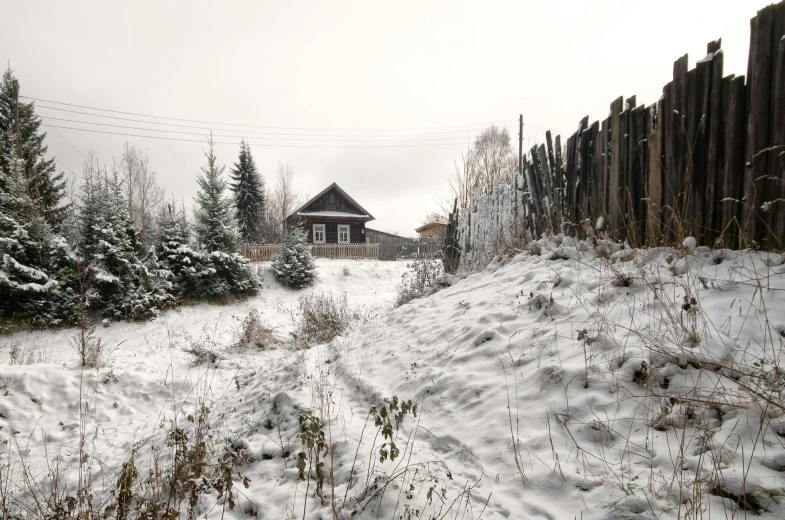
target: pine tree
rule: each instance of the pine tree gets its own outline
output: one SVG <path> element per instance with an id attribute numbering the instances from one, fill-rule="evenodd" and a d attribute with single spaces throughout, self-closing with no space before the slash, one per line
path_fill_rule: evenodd
<path id="1" fill-rule="evenodd" d="M 260 242 L 262 238 L 262 228 L 265 211 L 265 192 L 262 178 L 257 169 L 247 142 L 241 141 L 238 161 L 230 171 L 231 180 L 230 187 L 234 195 L 235 211 L 239 234 L 242 241 L 246 243 Z"/>
<path id="2" fill-rule="evenodd" d="M 18 138 L 20 142 L 23 176 L 27 182 L 27 191 L 33 203 L 49 226 L 56 231 L 63 219 L 66 210 L 62 204 L 65 194 L 64 172 L 58 173 L 54 158 L 46 158 L 48 147 L 43 143 L 47 134 L 40 129 L 42 121 L 36 114 L 33 102 L 25 103 L 19 100 L 18 91 L 19 85 L 10 68 L 5 71 L 0 89 L 0 171 L 4 180 L 10 173 L 10 165 L 7 160 L 12 148 L 16 146 L 16 115 L 18 110 L 19 126 Z"/>
<path id="3" fill-rule="evenodd" d="M 316 266 L 313 258 L 309 250 L 305 233 L 301 228 L 295 226 L 287 235 L 280 251 L 272 260 L 271 265 L 276 280 L 283 285 L 296 289 L 300 289 L 312 284 L 316 277 Z"/>
<path id="4" fill-rule="evenodd" d="M 235 252 L 237 247 L 237 235 L 232 217 L 231 202 L 225 197 L 226 181 L 221 177 L 225 166 L 218 166 L 213 147 L 212 137 L 210 137 L 208 150 L 205 154 L 207 161 L 207 166 L 201 168 L 202 174 L 197 177 L 197 182 L 200 188 L 196 197 L 196 228 L 199 240 L 203 248 L 210 253 L 217 251 L 228 252 Z"/>

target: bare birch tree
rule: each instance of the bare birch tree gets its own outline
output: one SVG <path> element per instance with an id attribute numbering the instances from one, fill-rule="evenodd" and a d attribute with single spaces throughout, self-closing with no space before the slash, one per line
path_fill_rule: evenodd
<path id="1" fill-rule="evenodd" d="M 473 206 L 474 196 L 479 193 L 489 193 L 497 184 L 511 181 L 517 170 L 517 158 L 513 151 L 509 134 L 507 129 L 491 126 L 477 136 L 470 150 L 462 153 L 459 159 L 455 161 L 452 175 L 448 181 L 453 197 L 457 199 L 459 208 L 469 208 Z M 452 201 L 448 202 L 445 207 L 450 208 Z"/>
<path id="2" fill-rule="evenodd" d="M 269 202 L 266 213 L 266 237 L 269 242 L 278 242 L 282 241 L 285 235 L 285 220 L 294 210 L 298 206 L 299 198 L 293 184 L 294 170 L 292 166 L 287 162 L 279 162 L 277 170 L 276 183 L 271 193 L 268 190 L 267 199 Z"/>
<path id="3" fill-rule="evenodd" d="M 139 234 L 139 238 L 144 247 L 150 247 L 154 233 L 155 219 L 164 200 L 164 191 L 158 183 L 157 176 L 150 163 L 147 153 L 126 142 L 120 162 L 120 175 L 127 197 L 129 215 Z"/>

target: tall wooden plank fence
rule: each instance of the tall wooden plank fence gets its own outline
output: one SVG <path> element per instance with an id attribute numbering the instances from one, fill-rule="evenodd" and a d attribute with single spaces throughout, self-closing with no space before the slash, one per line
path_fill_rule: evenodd
<path id="1" fill-rule="evenodd" d="M 563 151 L 561 135 L 555 138 L 557 152 L 553 152 L 551 132 L 546 133 L 546 144 L 535 146 L 522 157 L 524 223 L 535 237 L 543 233 L 585 233 L 589 226 L 601 228 L 636 245 L 668 244 L 690 235 L 708 246 L 743 247 L 754 245 L 779 248 L 785 246 L 785 1 L 760 10 L 751 21 L 751 40 L 747 76 L 724 75 L 721 39 L 707 44 L 707 55 L 689 70 L 687 54 L 675 61 L 672 81 L 664 86 L 662 98 L 649 106 L 638 105 L 635 96 L 613 100 L 608 118 L 589 124 L 589 117 L 582 118 L 576 132 L 567 138 Z"/>

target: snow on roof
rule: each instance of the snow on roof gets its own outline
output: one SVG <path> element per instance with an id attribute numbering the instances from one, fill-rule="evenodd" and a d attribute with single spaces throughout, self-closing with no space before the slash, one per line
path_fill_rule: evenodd
<path id="1" fill-rule="evenodd" d="M 431 227 L 440 226 L 447 226 L 447 223 L 441 222 L 429 222 L 415 229 L 416 232 L 418 232 L 426 229 Z"/>
<path id="2" fill-rule="evenodd" d="M 365 214 L 358 214 L 345 212 L 331 211 L 318 211 L 316 212 L 298 212 L 297 215 L 300 216 L 309 216 L 330 217 L 353 218 L 369 218 L 369 215 Z"/>

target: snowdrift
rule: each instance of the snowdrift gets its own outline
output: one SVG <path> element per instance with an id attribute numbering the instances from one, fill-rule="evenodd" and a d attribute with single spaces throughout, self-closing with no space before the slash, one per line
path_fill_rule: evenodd
<path id="1" fill-rule="evenodd" d="M 76 496 L 80 466 L 91 476 L 93 503 L 137 518 L 151 500 L 155 468 L 171 482 L 172 468 L 181 468 L 184 477 L 163 490 L 183 493 L 177 504 L 180 516 L 287 518 L 710 518 L 760 514 L 762 518 L 785 518 L 785 431 L 780 356 L 785 328 L 785 260 L 781 255 L 696 248 L 633 250 L 611 243 L 586 243 L 559 236 L 519 255 L 495 260 L 484 272 L 442 279 L 449 287 L 391 310 L 403 263 L 320 261 L 320 291 L 346 292 L 354 327 L 328 344 L 303 346 L 291 339 L 299 294 L 268 285 L 258 299 L 228 308 L 200 306 L 169 314 L 148 325 L 117 325 L 95 332 L 116 349 L 103 368 L 81 371 L 67 345 L 66 331 L 2 339 L 6 353 L 16 341 L 47 346 L 37 364 L 0 365 L 3 478 L 23 504 L 32 477 L 51 495 L 51 461 L 62 460 L 61 496 Z M 263 349 L 237 344 L 239 324 L 250 308 L 257 308 L 280 342 Z M 136 476 L 126 495 L 120 481 L 132 453 Z M 188 351 L 197 343 L 217 355 L 198 364 Z M 197 465 L 177 466 L 178 461 L 202 451 L 206 454 Z"/>

